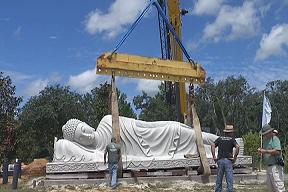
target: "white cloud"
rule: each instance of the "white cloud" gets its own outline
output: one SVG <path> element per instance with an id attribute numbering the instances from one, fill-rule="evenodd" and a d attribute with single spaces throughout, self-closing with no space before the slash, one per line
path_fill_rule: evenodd
<path id="1" fill-rule="evenodd" d="M 200 41 L 198 42 L 193 41 L 189 40 L 188 40 L 185 47 L 186 47 L 187 51 L 190 51 L 188 52 L 192 51 L 191 52 L 194 50 L 197 49 L 200 45 Z"/>
<path id="2" fill-rule="evenodd" d="M 251 1 L 245 1 L 241 7 L 223 6 L 220 11 L 214 23 L 209 24 L 205 27 L 204 31 L 203 40 L 207 40 L 211 39 L 216 42 L 222 40 L 233 40 L 241 38 L 245 38 L 255 36 L 259 30 L 260 26 L 260 20 L 253 2 Z"/>
<path id="3" fill-rule="evenodd" d="M 158 86 L 161 84 L 161 81 L 157 80 L 152 80 L 140 79 L 139 81 L 138 79 L 137 86 L 137 90 L 140 91 L 144 91 L 149 95 L 155 95 L 159 90 Z"/>
<path id="4" fill-rule="evenodd" d="M 262 17 L 266 16 L 267 14 L 270 10 L 272 6 L 272 3 L 268 3 L 268 4 L 261 5 L 259 8 L 260 13 Z"/>
<path id="5" fill-rule="evenodd" d="M 286 65 L 280 65 L 276 66 L 275 64 L 267 63 L 262 63 L 258 65 L 254 65 L 256 64 L 249 66 L 246 70 L 246 74 L 245 76 L 249 82 L 251 82 L 252 85 L 259 89 L 265 89 L 266 84 L 271 81 L 280 80 L 287 80 L 288 72 L 288 66 L 286 61 Z"/>
<path id="6" fill-rule="evenodd" d="M 192 13 L 196 15 L 214 15 L 218 13 L 221 7 L 221 5 L 226 1 L 224 0 L 198 0 L 195 4 Z"/>
<path id="7" fill-rule="evenodd" d="M 288 74 L 288 61 L 284 60 L 280 62 L 276 61 L 264 61 L 260 63 L 254 63 L 250 61 L 248 61 L 239 66 L 233 68 L 232 66 L 227 67 L 223 67 L 215 70 L 216 69 L 207 70 L 207 74 L 215 80 L 214 82 L 216 82 L 220 80 L 224 80 L 229 76 L 239 77 L 239 75 L 242 75 L 248 81 L 249 85 L 258 89 L 258 90 L 262 90 L 265 89 L 266 84 L 269 82 L 277 80 L 287 80 Z M 241 71 L 240 73 L 238 72 Z"/>
<path id="8" fill-rule="evenodd" d="M 144 9 L 146 2 L 147 1 L 141 0 L 116 0 L 111 6 L 106 14 L 97 9 L 93 12 L 89 13 L 85 21 L 84 20 L 86 30 L 91 34 L 101 33 L 105 33 L 108 37 L 113 37 L 117 35 L 123 31 L 127 25 L 133 23 L 139 13 Z"/>
<path id="9" fill-rule="evenodd" d="M 1 21 L 7 22 L 10 21 L 10 18 L 0 18 L 0 22 Z"/>
<path id="10" fill-rule="evenodd" d="M 49 78 L 49 82 L 50 81 L 53 83 L 57 83 L 61 81 L 62 77 L 62 75 L 57 72 L 55 72 L 51 74 Z"/>
<path id="11" fill-rule="evenodd" d="M 68 84 L 69 85 L 73 88 L 83 93 L 89 92 L 90 91 L 102 82 L 104 82 L 108 80 L 107 77 L 103 77 L 98 75 L 96 75 L 96 70 L 95 68 L 90 70 L 84 71 L 84 72 L 74 76 L 70 76 Z"/>
<path id="12" fill-rule="evenodd" d="M 3 73 L 4 71 L 4 75 L 6 74 L 11 78 L 13 82 L 16 81 L 14 82 L 19 82 L 27 80 L 32 78 L 32 76 L 31 75 L 27 75 L 19 72 L 13 71 L 8 71 L 4 70 Z"/>
<path id="13" fill-rule="evenodd" d="M 57 36 L 49 36 L 49 39 L 53 39 L 51 40 L 57 39 Z"/>
<path id="14" fill-rule="evenodd" d="M 22 33 L 22 28 L 23 27 L 19 26 L 17 28 L 13 33 L 14 36 L 18 38 L 20 38 L 20 37 Z"/>
<path id="15" fill-rule="evenodd" d="M 269 34 L 265 34 L 263 35 L 260 43 L 260 47 L 257 51 L 255 59 L 256 61 L 265 59 L 272 56 L 287 56 L 288 52 L 288 24 L 281 24 L 283 25 L 278 25 L 274 26 Z"/>
<path id="16" fill-rule="evenodd" d="M 49 79 L 41 80 L 43 79 L 39 79 L 35 80 L 29 83 L 23 91 L 24 96 L 27 96 L 28 97 L 36 95 L 47 86 L 49 81 L 47 80 Z"/>

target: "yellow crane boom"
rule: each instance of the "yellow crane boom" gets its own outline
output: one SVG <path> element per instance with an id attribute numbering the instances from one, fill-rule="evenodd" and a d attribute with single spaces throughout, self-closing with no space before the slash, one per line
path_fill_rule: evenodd
<path id="1" fill-rule="evenodd" d="M 171 24 L 174 28 L 176 33 L 181 40 L 182 34 L 182 25 L 181 18 L 180 1 L 178 0 L 168 0 L 167 6 L 168 5 L 169 20 Z M 187 114 L 187 100 L 185 87 L 185 83 L 181 82 L 177 85 L 179 88 L 179 92 L 175 94 L 179 94 L 179 100 L 175 102 L 177 103 L 179 101 L 179 108 L 182 117 L 181 118 L 177 120 L 183 121 L 184 119 L 184 114 Z M 181 48 L 173 37 L 171 33 L 169 34 L 170 38 L 170 43 L 172 55 L 172 59 L 175 60 L 183 61 L 183 54 Z"/>

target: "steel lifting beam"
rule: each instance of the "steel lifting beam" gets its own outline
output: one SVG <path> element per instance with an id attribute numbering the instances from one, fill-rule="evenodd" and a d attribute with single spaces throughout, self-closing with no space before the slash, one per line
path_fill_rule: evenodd
<path id="1" fill-rule="evenodd" d="M 204 83 L 206 74 L 205 70 L 196 62 L 192 65 L 188 62 L 179 61 L 171 60 L 165 60 L 157 58 L 146 57 L 131 55 L 116 53 L 112 54 L 109 52 L 107 52 L 98 57 L 97 62 L 97 69 L 96 73 L 101 74 L 112 75 L 112 72 L 114 72 L 115 76 L 121 76 L 145 79 L 150 79 L 166 81 L 180 82 L 184 82 L 196 84 Z"/>

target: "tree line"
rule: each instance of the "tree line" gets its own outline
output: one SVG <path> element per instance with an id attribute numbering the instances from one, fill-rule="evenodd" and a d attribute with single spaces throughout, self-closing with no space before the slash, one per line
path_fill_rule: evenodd
<path id="1" fill-rule="evenodd" d="M 22 98 L 15 96 L 16 87 L 14 86 L 10 77 L 1 72 L 0 75 L 0 99 L 1 103 L 0 114 L 0 160 L 5 156 L 12 158 L 18 157 L 24 161 L 29 162 L 35 158 L 46 157 L 52 158 L 54 137 L 62 138 L 62 133 L 61 128 L 70 118 L 76 118 L 96 128 L 103 116 L 111 113 L 110 100 L 110 95 L 111 85 L 107 82 L 96 87 L 86 94 L 80 94 L 70 89 L 70 87 L 58 85 L 48 86 L 37 95 L 32 97 L 21 107 Z M 250 85 L 244 77 L 240 76 L 238 77 L 230 76 L 225 79 L 216 82 L 211 78 L 207 78 L 205 84 L 195 87 L 195 104 L 202 127 L 209 127 L 212 133 L 221 134 L 225 124 L 233 124 L 236 130 L 237 137 L 248 137 L 244 135 L 258 133 L 261 126 L 263 91 L 270 100 L 272 108 L 272 118 L 270 124 L 280 132 L 280 138 L 283 144 L 287 144 L 288 118 L 288 82 L 279 80 L 268 82 L 264 90 L 258 90 Z M 132 103 L 128 102 L 127 95 L 118 89 L 119 110 L 119 114 L 123 116 L 136 118 L 147 121 L 166 120 L 176 120 L 176 109 L 174 89 L 174 85 L 162 83 L 157 94 L 150 96 L 144 92 L 134 97 Z"/>

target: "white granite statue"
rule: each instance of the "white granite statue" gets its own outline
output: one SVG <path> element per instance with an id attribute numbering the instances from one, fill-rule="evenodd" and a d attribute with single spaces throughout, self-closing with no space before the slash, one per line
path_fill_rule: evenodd
<path id="1" fill-rule="evenodd" d="M 120 128 L 122 160 L 125 161 L 164 160 L 172 160 L 183 159 L 185 154 L 197 154 L 196 139 L 194 129 L 182 123 L 171 121 L 164 121 L 148 122 L 119 116 Z M 64 138 L 54 142 L 54 158 L 53 162 L 103 162 L 103 153 L 106 146 L 110 141 L 112 136 L 112 115 L 107 115 L 100 122 L 96 130 L 80 120 L 74 119 L 69 120 L 62 128 Z M 203 132 L 202 134 L 207 156 L 211 158 L 210 144 L 214 142 L 219 136 Z"/>

